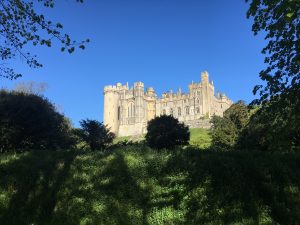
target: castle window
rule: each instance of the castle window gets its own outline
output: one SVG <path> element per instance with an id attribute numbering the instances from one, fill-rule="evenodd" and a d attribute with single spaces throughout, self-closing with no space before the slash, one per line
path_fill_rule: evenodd
<path id="1" fill-rule="evenodd" d="M 170 110 L 170 115 L 172 115 L 172 117 L 174 113 L 172 107 Z"/>
<path id="2" fill-rule="evenodd" d="M 128 116 L 129 118 L 134 117 L 135 107 L 134 108 L 134 103 L 130 103 L 130 105 L 128 107 Z"/>
<path id="3" fill-rule="evenodd" d="M 200 102 L 200 100 L 198 98 L 196 102 L 197 102 L 198 105 Z"/>
<path id="4" fill-rule="evenodd" d="M 196 109 L 196 113 L 199 114 L 200 112 L 200 110 L 198 106 Z"/>
<path id="5" fill-rule="evenodd" d="M 221 103 L 221 110 L 223 108 Z"/>
<path id="6" fill-rule="evenodd" d="M 163 115 L 166 115 L 166 111 L 167 110 L 163 109 Z"/>
<path id="7" fill-rule="evenodd" d="M 178 107 L 178 116 L 181 116 L 181 109 L 182 108 Z"/>
<path id="8" fill-rule="evenodd" d="M 189 107 L 186 107 L 186 115 L 189 115 Z"/>

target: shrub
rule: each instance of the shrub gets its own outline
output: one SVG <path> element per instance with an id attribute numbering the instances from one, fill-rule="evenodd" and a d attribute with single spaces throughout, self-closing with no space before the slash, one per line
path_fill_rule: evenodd
<path id="1" fill-rule="evenodd" d="M 175 118 L 171 116 L 165 115 L 161 115 L 163 116 L 157 117 L 155 118 L 150 121 L 149 122 L 147 128 L 146 141 L 150 147 L 157 149 L 167 148 L 168 149 L 173 148 L 178 145 L 181 145 L 188 144 L 190 137 L 190 135 L 189 128 L 182 123 L 181 123 Z"/>
<path id="2" fill-rule="evenodd" d="M 241 148 L 250 150 L 255 149 L 267 151 L 282 151 L 280 152 L 296 151 L 300 151 L 300 100 L 292 97 L 284 97 L 278 96 L 257 109 L 256 113 L 252 115 L 248 124 L 240 136 L 239 141 Z"/>
<path id="3" fill-rule="evenodd" d="M 107 127 L 107 126 L 102 123 L 95 120 L 91 120 L 87 119 L 88 120 L 84 120 L 80 121 L 80 126 L 81 124 L 82 130 L 81 135 L 83 140 L 90 146 L 91 150 L 104 149 L 108 144 L 112 143 L 114 138 L 115 138 L 115 134 L 111 132 L 110 131 Z"/>
<path id="4" fill-rule="evenodd" d="M 216 150 L 225 150 L 225 151 L 233 149 L 235 145 L 238 138 L 238 131 L 234 123 L 229 119 L 225 117 L 225 118 L 214 116 L 211 120 L 212 125 L 213 123 L 212 130 L 212 147 Z"/>
<path id="5" fill-rule="evenodd" d="M 38 95 L 12 91 L 0 90 L 0 152 L 24 149 L 22 150 L 35 149 L 51 149 L 66 148 L 70 147 L 72 143 L 71 132 L 71 124 L 65 117 L 56 111 L 54 105 L 45 98 Z"/>
<path id="6" fill-rule="evenodd" d="M 239 101 L 234 104 L 228 109 L 224 113 L 224 117 L 215 116 L 211 119 L 212 127 L 212 147 L 217 150 L 231 150 L 235 148 L 237 144 L 240 135 L 247 124 L 248 123 L 250 114 L 249 113 L 248 107 L 243 101 Z"/>

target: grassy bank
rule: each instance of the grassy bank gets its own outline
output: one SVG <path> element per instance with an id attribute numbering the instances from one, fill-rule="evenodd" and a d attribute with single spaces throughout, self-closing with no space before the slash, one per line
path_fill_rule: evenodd
<path id="1" fill-rule="evenodd" d="M 299 224 L 300 218 L 300 154 L 276 154 L 241 152 L 219 153 L 194 149 L 178 149 L 175 153 L 155 151 L 143 146 L 127 146 L 104 153 L 96 152 L 65 151 L 57 152 L 46 151 L 25 153 L 16 156 L 8 154 L 0 156 L 0 225 L 45 224 L 83 224 L 261 224 Z"/>
<path id="2" fill-rule="evenodd" d="M 210 132 L 208 129 L 198 128 L 191 128 L 190 131 L 190 145 L 194 146 L 195 147 L 202 148 L 200 149 L 208 148 L 211 144 L 212 138 L 211 140 Z M 114 140 L 114 144 L 115 143 L 126 141 L 131 141 L 144 140 L 144 136 L 136 137 L 126 136 L 128 137 L 118 137 Z"/>

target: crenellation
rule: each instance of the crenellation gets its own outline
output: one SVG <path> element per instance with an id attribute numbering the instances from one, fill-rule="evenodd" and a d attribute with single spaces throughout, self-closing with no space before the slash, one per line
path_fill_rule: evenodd
<path id="1" fill-rule="evenodd" d="M 218 92 L 215 94 L 213 81 L 210 81 L 208 71 L 201 72 L 201 81 L 197 83 L 193 81 L 189 86 L 189 93 L 183 93 L 179 87 L 176 93 L 171 90 L 165 93 L 159 98 L 152 87 L 147 88 L 145 92 L 144 87 L 144 83 L 139 81 L 134 83 L 133 87 L 129 88 L 128 82 L 123 86 L 121 82 L 114 85 L 109 85 L 104 87 L 104 123 L 111 127 L 112 131 L 119 136 L 123 136 L 138 135 L 146 132 L 147 122 L 155 117 L 163 114 L 172 115 L 191 127 L 203 127 L 207 128 L 209 124 L 206 119 L 214 115 L 222 116 L 224 111 L 233 103 L 225 94 L 221 94 Z"/>

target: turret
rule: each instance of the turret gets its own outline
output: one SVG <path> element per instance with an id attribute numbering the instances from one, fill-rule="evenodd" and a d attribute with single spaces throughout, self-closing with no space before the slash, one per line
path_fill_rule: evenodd
<path id="1" fill-rule="evenodd" d="M 111 130 L 113 133 L 118 134 L 119 125 L 121 113 L 121 111 L 119 103 L 120 96 L 118 90 L 118 88 L 122 85 L 118 84 L 117 86 L 113 86 L 109 85 L 104 87 L 104 124 L 108 126 Z"/>
<path id="2" fill-rule="evenodd" d="M 203 110 L 203 114 L 206 114 L 211 115 L 212 108 L 212 104 L 214 93 L 214 87 L 212 82 L 209 82 L 209 75 L 207 71 L 205 71 L 201 73 L 201 78 L 202 94 Z"/>
<path id="3" fill-rule="evenodd" d="M 205 71 L 201 73 L 201 80 L 202 84 L 208 84 L 209 82 L 209 75 L 207 71 Z"/>
<path id="4" fill-rule="evenodd" d="M 144 84 L 141 82 L 135 82 L 134 85 L 134 89 L 135 107 L 135 119 L 136 123 L 139 123 L 143 121 L 144 115 L 144 109 L 143 105 L 144 103 L 143 99 L 144 93 Z"/>

